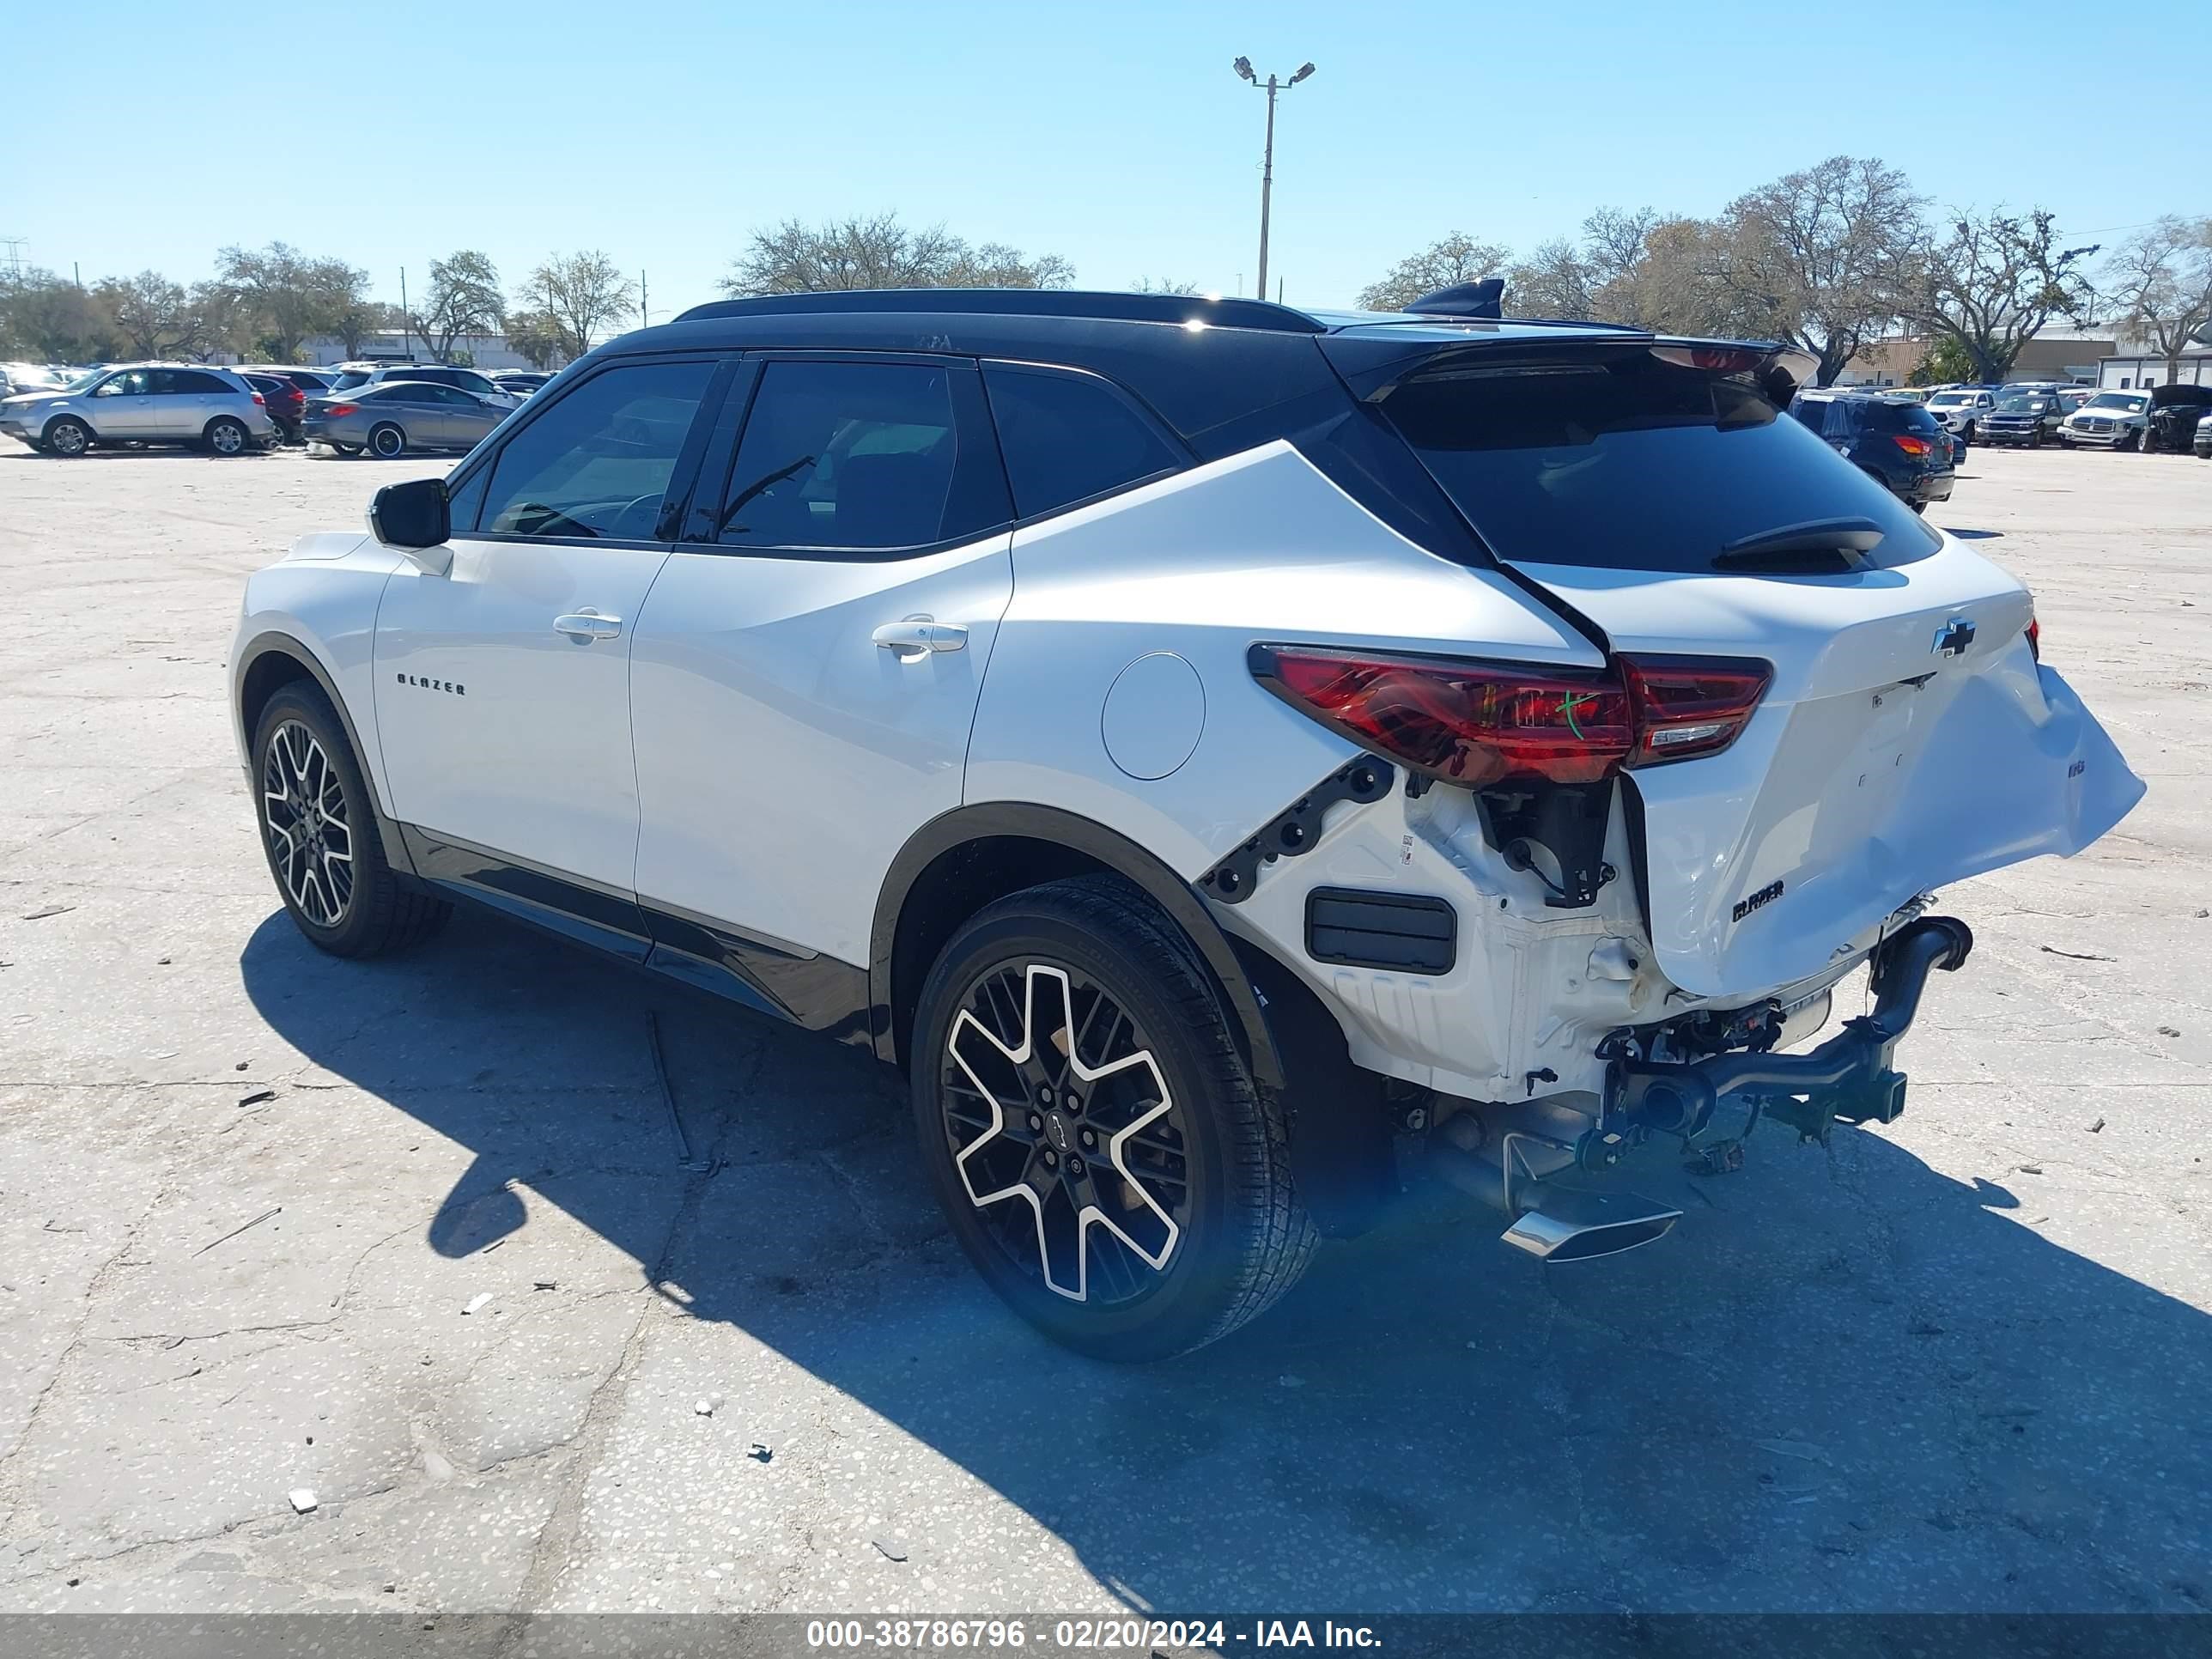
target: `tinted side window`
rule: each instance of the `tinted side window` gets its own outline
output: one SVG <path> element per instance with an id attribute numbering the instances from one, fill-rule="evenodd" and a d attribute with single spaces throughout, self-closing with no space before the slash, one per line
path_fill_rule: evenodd
<path id="1" fill-rule="evenodd" d="M 722 544 L 766 547 L 878 550 L 935 544 L 962 528 L 947 523 L 958 450 L 950 369 L 925 364 L 775 362 L 766 365 L 736 453 L 721 510 L 718 538 Z"/>
<path id="2" fill-rule="evenodd" d="M 578 384 L 505 443 L 496 463 L 479 522 L 489 533 L 650 539 L 661 501 L 715 365 L 702 361 L 635 364 L 607 369 Z"/>
<path id="3" fill-rule="evenodd" d="M 1026 519 L 1176 467 L 1180 458 L 1108 383 L 1088 375 L 993 367 L 984 369 L 985 381 L 1018 514 Z"/>
<path id="4" fill-rule="evenodd" d="M 1832 411 L 1836 408 L 1836 400 L 1830 398 L 1811 398 L 1801 397 L 1793 403 L 1790 413 L 1816 435 L 1825 436 Z"/>

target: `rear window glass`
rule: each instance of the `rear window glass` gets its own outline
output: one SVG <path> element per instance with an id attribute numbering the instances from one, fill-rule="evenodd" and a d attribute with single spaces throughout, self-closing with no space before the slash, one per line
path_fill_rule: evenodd
<path id="1" fill-rule="evenodd" d="M 1381 407 L 1495 554 L 1510 562 L 1690 572 L 1717 569 L 1716 556 L 1730 544 L 1807 520 L 1850 517 L 1873 520 L 1886 537 L 1862 562 L 1886 567 L 1927 556 L 1941 543 L 1887 489 L 1837 453 L 1802 421 L 1788 418 L 1745 377 L 1667 362 L 1642 347 L 1444 368 L 1401 382 Z M 1895 408 L 1899 421 L 1930 420 L 1921 409 Z"/>
<path id="2" fill-rule="evenodd" d="M 1033 517 L 1176 468 L 1176 453 L 1108 384 L 1086 375 L 994 367 L 986 368 L 984 378 L 1017 511 L 1023 518 Z"/>

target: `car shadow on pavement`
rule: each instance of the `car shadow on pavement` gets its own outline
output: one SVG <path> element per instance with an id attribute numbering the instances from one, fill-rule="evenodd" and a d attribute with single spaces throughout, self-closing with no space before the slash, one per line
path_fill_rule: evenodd
<path id="1" fill-rule="evenodd" d="M 449 1258 L 517 1236 L 553 1205 L 624 1254 L 673 1309 L 684 1364 L 640 1361 L 624 1386 L 690 1391 L 716 1376 L 776 1391 L 754 1341 L 863 1407 L 791 1407 L 775 1468 L 817 1458 L 833 1492 L 842 1474 L 812 1419 L 835 1421 L 896 1463 L 856 1504 L 927 1493 L 893 1523 L 951 1607 L 985 1583 L 996 1607 L 1035 1605 L 1011 1575 L 1028 1544 L 961 1480 L 928 1476 L 927 1449 L 1046 1527 L 1113 1595 L 1163 1615 L 1232 1609 L 2191 1609 L 2212 1595 L 2195 1545 L 2212 1534 L 2212 1449 L 2201 1414 L 2212 1387 L 2212 1330 L 2197 1310 L 2043 1237 L 2036 1227 L 2192 1237 L 2171 1214 L 2112 1207 L 2110 1194 L 1993 1169 L 1966 1185 L 1877 1134 L 1839 1127 L 1826 1148 L 1763 1130 L 1741 1174 L 1693 1182 L 1655 1157 L 1645 1188 L 1688 1212 L 1672 1238 L 1620 1258 L 1547 1270 L 1497 1243 L 1498 1222 L 1459 1197 L 1419 1187 L 1374 1235 L 1325 1248 L 1302 1286 L 1253 1326 L 1193 1357 L 1140 1369 L 1090 1363 L 1050 1346 L 1000 1307 L 952 1245 L 912 1158 L 903 1085 L 866 1056 L 469 914 L 422 953 L 368 964 L 319 957 L 279 911 L 255 932 L 240 958 L 246 990 L 274 1030 L 320 1067 L 468 1150 L 471 1165 L 421 1228 L 428 1247 Z M 690 1443 L 665 1461 L 673 1514 L 760 1469 Z M 647 1013 L 656 1011 L 687 1140 L 712 1171 L 680 1169 L 647 1048 Z M 998 1549 L 988 1575 L 961 1563 Z M 787 1407 L 748 1400 L 757 1421 Z"/>

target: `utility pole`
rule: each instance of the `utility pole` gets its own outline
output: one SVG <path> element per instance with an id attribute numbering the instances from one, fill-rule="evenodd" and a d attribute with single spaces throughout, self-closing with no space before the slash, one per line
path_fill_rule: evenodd
<path id="1" fill-rule="evenodd" d="M 1279 93 L 1312 76 L 1316 67 L 1309 61 L 1285 81 L 1271 73 L 1263 85 L 1257 79 L 1249 58 L 1238 57 L 1232 65 L 1240 77 L 1267 94 L 1267 109 L 1258 267 L 1255 290 L 1258 297 L 1265 301 L 1267 276 L 1272 193 L 1272 161 L 1276 101 Z"/>
<path id="2" fill-rule="evenodd" d="M 650 326 L 649 312 L 647 302 L 649 292 L 647 282 L 647 273 L 641 269 L 640 281 L 640 303 L 641 327 Z"/>
<path id="3" fill-rule="evenodd" d="M 403 342 L 403 356 L 411 360 L 411 324 L 409 314 L 405 271 L 403 266 L 399 274 L 402 295 Z"/>

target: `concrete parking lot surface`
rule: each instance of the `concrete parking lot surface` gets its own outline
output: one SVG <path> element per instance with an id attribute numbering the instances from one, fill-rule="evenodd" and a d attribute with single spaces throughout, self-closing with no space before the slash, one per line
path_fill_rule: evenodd
<path id="1" fill-rule="evenodd" d="M 1419 1188 L 1380 1234 L 1328 1249 L 1294 1297 L 1237 1338 L 1174 1364 L 1115 1370 L 1056 1351 L 1002 1311 L 951 1246 L 910 1157 L 902 1088 L 868 1060 L 491 921 L 466 916 L 422 953 L 360 965 L 320 958 L 284 919 L 264 866 L 227 721 L 223 665 L 243 576 L 307 530 L 356 526 L 373 486 L 439 464 L 122 453 L 69 462 L 0 454 L 0 1609 L 1455 1610 L 1458 1609 L 2194 1609 L 2211 1603 L 2212 1170 L 2212 465 L 2185 457 L 1975 453 L 1954 501 L 1932 514 L 2036 586 L 2046 657 L 2081 686 L 2152 790 L 2121 829 L 2078 860 L 2026 865 L 1946 893 L 1981 939 L 1966 972 L 1939 976 L 1903 1056 L 1913 1091 L 1900 1123 L 1809 1146 L 1763 1130 L 1741 1174 L 1691 1181 L 1657 1159 L 1648 1183 L 1689 1211 L 1671 1239 L 1615 1261 L 1548 1271 L 1512 1254 L 1461 1200 Z M 679 1168 L 647 1045 L 655 1012 L 690 1140 L 712 1170 Z"/>

